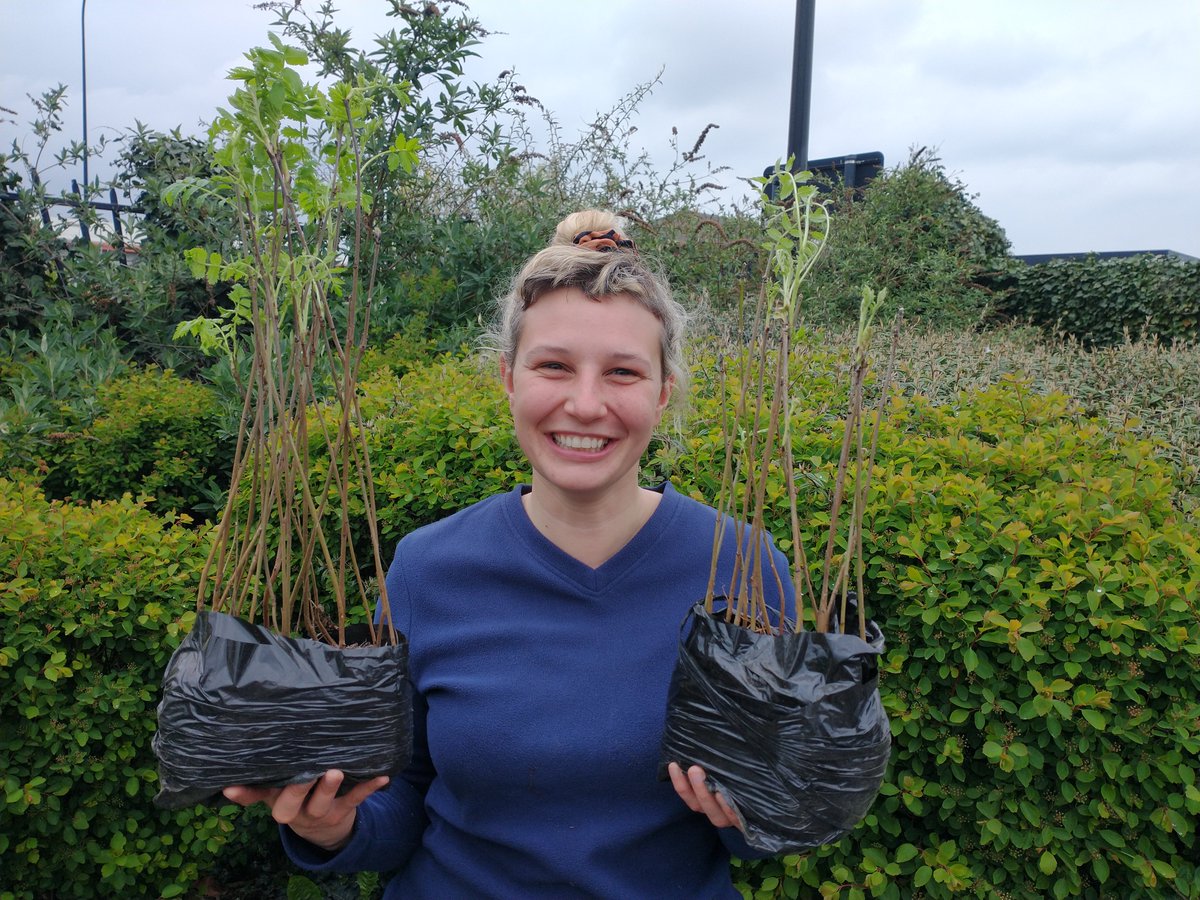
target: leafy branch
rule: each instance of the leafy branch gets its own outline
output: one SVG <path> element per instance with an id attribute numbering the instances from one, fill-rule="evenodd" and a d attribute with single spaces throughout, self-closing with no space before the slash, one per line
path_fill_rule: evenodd
<path id="1" fill-rule="evenodd" d="M 763 585 L 782 579 L 767 548 L 768 481 L 782 471 L 788 507 L 796 610 L 778 610 L 778 628 L 782 631 L 791 617 L 795 631 L 802 631 L 807 607 L 818 633 L 846 627 L 852 574 L 858 602 L 858 632 L 865 638 L 865 593 L 862 536 L 862 524 L 902 316 L 895 321 L 888 365 L 868 439 L 864 405 L 864 387 L 870 367 L 869 351 L 877 318 L 887 293 L 863 287 L 858 330 L 849 365 L 849 399 L 823 551 L 818 593 L 813 582 L 800 522 L 794 451 L 800 399 L 793 395 L 793 336 L 801 320 L 803 286 L 827 245 L 831 223 L 830 212 L 808 172 L 794 174 L 789 166 L 777 165 L 772 177 L 758 179 L 765 216 L 763 249 L 768 257 L 767 272 L 751 322 L 752 348 L 741 356 L 737 403 L 730 404 L 721 365 L 722 394 L 726 399 L 722 428 L 725 438 L 725 462 L 717 506 L 741 528 L 730 586 L 735 598 L 727 607 L 727 617 L 760 632 L 774 630 Z M 715 536 L 706 609 L 713 610 L 717 557 L 726 520 L 722 517 Z M 845 553 L 836 555 L 842 509 L 848 498 L 850 523 Z"/>
<path id="2" fill-rule="evenodd" d="M 311 636 L 343 645 L 351 592 L 370 620 L 373 600 L 354 547 L 348 517 L 330 511 L 348 509 L 352 492 L 364 501 L 375 572 L 382 572 L 370 465 L 356 386 L 359 363 L 366 344 L 378 257 L 378 230 L 372 222 L 372 196 L 364 190 L 364 174 L 373 166 L 410 170 L 416 162 L 416 143 L 401 134 L 369 158 L 363 153 L 380 124 L 368 114 L 379 91 L 403 99 L 406 86 L 363 80 L 334 82 L 327 91 L 304 82 L 294 67 L 307 64 L 306 54 L 270 35 L 271 47 L 248 51 L 249 65 L 232 69 L 230 78 L 241 83 L 209 130 L 218 172 L 212 178 L 184 180 L 164 193 L 168 203 L 217 198 L 235 209 L 241 255 L 230 259 L 198 247 L 185 254 L 194 274 L 207 280 L 233 282 L 229 305 L 218 317 L 184 322 L 175 334 L 196 336 L 205 351 L 250 359 L 230 492 L 199 587 L 199 604 L 259 621 L 285 634 L 303 630 Z M 381 581 L 385 630 L 372 630 L 373 641 L 395 637 Z M 323 473 L 313 464 L 314 446 L 327 449 L 329 465 Z M 336 620 L 331 619 L 322 596 L 332 590 Z"/>

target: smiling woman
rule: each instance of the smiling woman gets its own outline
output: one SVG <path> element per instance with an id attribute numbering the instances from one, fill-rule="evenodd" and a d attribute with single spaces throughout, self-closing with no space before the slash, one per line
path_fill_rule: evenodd
<path id="1" fill-rule="evenodd" d="M 601 565 L 643 525 L 658 505 L 660 494 L 638 487 L 638 465 L 671 395 L 673 381 L 663 379 L 656 318 L 648 309 L 626 295 L 591 300 L 578 287 L 563 287 L 544 295 L 526 314 L 523 335 L 512 364 L 502 357 L 501 368 L 519 442 L 533 469 L 532 491 L 524 497 L 527 514 L 554 544 L 592 566 Z M 592 528 L 590 522 L 607 522 L 605 529 Z"/>
<path id="2" fill-rule="evenodd" d="M 493 338 L 517 436 L 532 469 L 530 483 L 483 500 L 402 539 L 386 579 L 393 617 L 409 640 L 415 760 L 400 778 L 365 782 L 339 796 L 343 775 L 333 770 L 314 783 L 281 788 L 230 787 L 226 796 L 240 803 L 267 802 L 283 828 L 285 848 L 304 867 L 342 871 L 397 870 L 385 897 L 575 897 L 736 898 L 728 865 L 730 856 L 759 857 L 743 840 L 741 820 L 721 795 L 710 791 L 703 768 L 671 766 L 669 782 L 658 781 L 658 760 L 680 623 L 708 585 L 717 513 L 664 485 L 639 485 L 639 462 L 667 406 L 684 387 L 683 311 L 610 214 L 590 212 L 564 220 L 553 242 L 527 262 L 501 303 Z M 719 561 L 718 576 L 730 580 L 737 548 L 731 525 Z"/>

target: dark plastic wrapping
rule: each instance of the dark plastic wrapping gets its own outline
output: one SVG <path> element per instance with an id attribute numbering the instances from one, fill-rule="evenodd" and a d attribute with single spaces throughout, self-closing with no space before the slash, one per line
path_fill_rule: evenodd
<path id="1" fill-rule="evenodd" d="M 667 720 L 662 747 L 662 778 L 668 762 L 703 766 L 713 788 L 720 790 L 741 817 L 747 842 L 756 849 L 771 854 L 798 852 L 839 840 L 866 815 L 882 783 L 890 754 L 891 730 L 877 690 L 878 662 L 885 641 L 876 624 L 869 622 L 866 643 L 856 635 L 809 632 L 763 635 L 725 621 L 723 612 L 711 616 L 699 602 L 689 614 L 669 692 Z"/>
<path id="2" fill-rule="evenodd" d="M 408 682 L 407 644 L 401 635 L 397 645 L 340 648 L 304 638 L 288 638 L 223 613 L 203 612 L 169 662 L 163 678 L 163 696 L 158 708 L 158 729 L 151 743 L 158 759 L 161 789 L 154 801 L 160 806 L 175 809 L 210 800 L 226 786 L 244 784 L 280 786 L 314 780 L 331 767 L 345 771 L 347 784 L 404 770 L 412 754 L 412 710 Z"/>

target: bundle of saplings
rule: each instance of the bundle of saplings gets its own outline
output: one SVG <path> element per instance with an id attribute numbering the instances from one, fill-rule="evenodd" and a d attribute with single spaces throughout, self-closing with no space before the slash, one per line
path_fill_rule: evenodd
<path id="1" fill-rule="evenodd" d="M 229 204 L 239 225 L 241 257 L 228 260 L 199 248 L 188 254 L 197 276 L 233 283 L 230 310 L 180 326 L 207 349 L 226 354 L 233 372 L 243 372 L 244 402 L 230 492 L 198 590 L 199 619 L 166 668 L 154 746 L 160 768 L 160 805 L 179 807 L 206 800 L 230 784 L 281 785 L 314 780 L 329 768 L 340 768 L 351 782 L 402 771 L 411 756 L 411 706 L 407 692 L 407 644 L 391 622 L 378 543 L 371 473 L 356 387 L 359 362 L 365 348 L 375 270 L 375 233 L 368 179 L 381 165 L 411 167 L 415 159 L 411 143 L 400 140 L 373 158 L 364 156 L 379 123 L 368 116 L 374 91 L 404 92 L 393 85 L 339 82 L 325 91 L 303 82 L 296 70 L 307 58 L 271 35 L 272 48 L 254 48 L 229 77 L 241 83 L 209 131 L 219 174 L 174 185 L 167 197 L 184 204 L 199 196 Z M 359 560 L 346 511 L 351 496 L 364 507 L 372 556 Z"/>
<path id="2" fill-rule="evenodd" d="M 808 849 L 838 840 L 864 818 L 882 784 L 891 748 L 890 727 L 878 693 L 878 659 L 885 643 L 879 628 L 865 616 L 862 522 L 886 391 L 881 391 L 872 426 L 863 412 L 873 322 L 885 296 L 864 289 L 857 343 L 849 363 L 850 395 L 817 590 L 801 535 L 792 444 L 798 418 L 791 367 L 793 335 L 797 327 L 802 284 L 825 244 L 831 219 L 815 188 L 778 166 L 774 200 L 765 193 L 768 275 L 751 321 L 751 349 L 741 355 L 732 392 L 723 384 L 725 457 L 709 589 L 688 615 L 670 688 L 661 764 L 702 765 L 713 788 L 722 792 L 738 815 L 748 843 L 757 849 L 775 854 Z M 764 526 L 769 496 L 768 481 L 781 475 L 790 508 L 792 591 L 781 590 L 783 577 Z M 737 529 L 733 574 L 718 588 L 718 559 L 730 528 Z M 793 608 L 767 603 L 767 596 L 795 597 Z M 848 526 L 841 526 L 843 506 L 849 502 Z M 891 380 L 891 359 L 882 384 Z"/>

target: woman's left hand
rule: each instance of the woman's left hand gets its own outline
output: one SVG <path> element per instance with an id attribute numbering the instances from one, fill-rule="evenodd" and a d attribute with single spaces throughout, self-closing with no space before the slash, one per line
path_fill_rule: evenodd
<path id="1" fill-rule="evenodd" d="M 740 819 L 720 792 L 711 791 L 707 784 L 707 777 L 703 768 L 697 765 L 691 766 L 685 773 L 677 763 L 672 762 L 668 766 L 668 772 L 673 786 L 679 796 L 692 811 L 704 814 L 716 828 L 734 827 L 742 831 Z"/>

